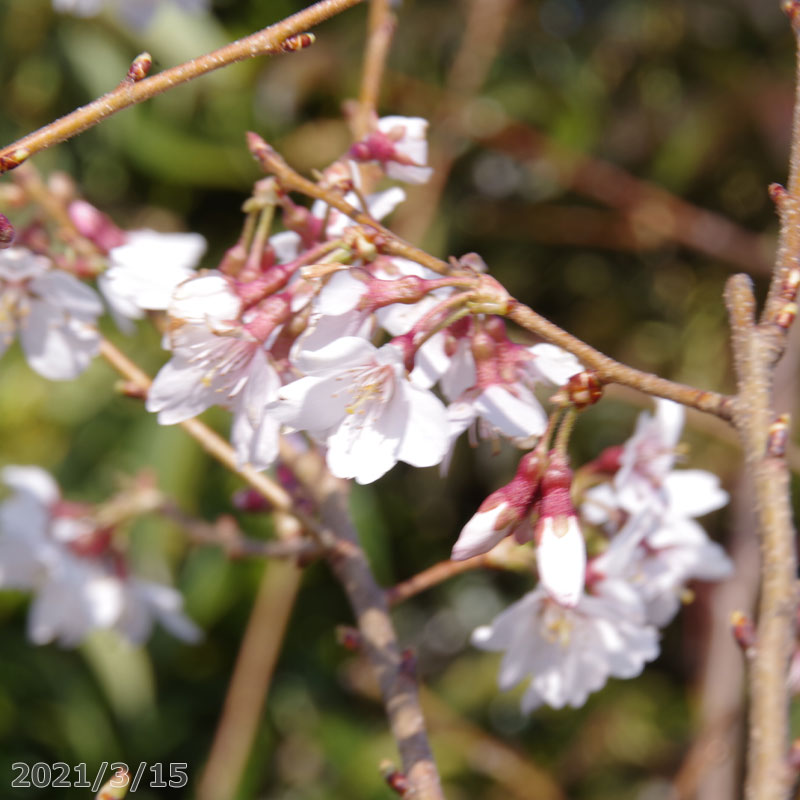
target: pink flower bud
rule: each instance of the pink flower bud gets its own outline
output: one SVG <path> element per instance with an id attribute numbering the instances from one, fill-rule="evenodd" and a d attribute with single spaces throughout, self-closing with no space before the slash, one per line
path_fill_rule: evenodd
<path id="1" fill-rule="evenodd" d="M 113 223 L 109 217 L 87 202 L 82 200 L 75 200 L 68 207 L 68 215 L 80 234 L 91 241 L 101 250 L 107 253 L 113 248 L 125 244 L 126 240 L 125 233 Z"/>
<path id="2" fill-rule="evenodd" d="M 0 249 L 6 249 L 12 245 L 16 236 L 15 230 L 7 218 L 2 214 L 0 214 Z"/>
<path id="3" fill-rule="evenodd" d="M 537 551 L 537 561 L 541 583 L 550 596 L 563 606 L 576 606 L 583 593 L 586 570 L 586 554 L 585 543 L 576 512 L 570 494 L 573 473 L 568 466 L 565 457 L 552 452 L 550 462 L 541 480 L 541 495 L 539 503 L 540 516 L 536 527 Z"/>
<path id="4" fill-rule="evenodd" d="M 476 513 L 462 530 L 451 554 L 452 560 L 462 560 L 487 552 L 508 535 L 515 533 L 516 528 L 526 523 L 538 488 L 542 465 L 542 456 L 538 451 L 532 451 L 524 456 L 520 461 L 515 475 L 511 482 L 491 493 L 483 502 Z"/>

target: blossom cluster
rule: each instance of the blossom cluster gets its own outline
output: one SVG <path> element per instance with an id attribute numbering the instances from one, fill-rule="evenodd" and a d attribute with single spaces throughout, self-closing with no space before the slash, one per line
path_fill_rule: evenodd
<path id="1" fill-rule="evenodd" d="M 501 613 L 490 625 L 476 629 L 471 640 L 478 648 L 503 652 L 498 685 L 506 690 L 528 679 L 522 702 L 523 711 L 530 712 L 542 704 L 579 707 L 611 677 L 631 678 L 658 655 L 658 631 L 676 615 L 690 580 L 721 580 L 729 575 L 733 566 L 719 545 L 710 540 L 696 518 L 725 505 L 728 498 L 715 476 L 702 470 L 674 469 L 678 442 L 683 423 L 683 407 L 666 400 L 657 401 L 655 416 L 643 412 L 632 437 L 623 446 L 611 448 L 582 471 L 597 484 L 585 490 L 579 511 L 573 504 L 570 494 L 573 477 L 561 452 L 546 454 L 536 450 L 523 457 L 514 480 L 489 496 L 464 528 L 453 550 L 453 558 L 465 558 L 488 551 L 509 534 L 521 541 L 535 539 L 539 586 Z M 602 550 L 587 561 L 584 531 L 593 526 L 605 542 Z"/>
<path id="2" fill-rule="evenodd" d="M 554 445 L 549 444 L 562 409 L 547 414 L 536 394 L 567 385 L 580 391 L 563 402 L 563 390 L 551 398 L 576 410 L 595 399 L 588 374 L 574 356 L 552 345 L 515 342 L 491 303 L 477 303 L 473 290 L 487 280 L 484 263 L 474 253 L 454 261 L 447 275 L 383 251 L 377 225 L 406 198 L 402 187 L 379 188 L 382 178 L 419 184 L 429 179 L 425 120 L 392 116 L 375 121 L 372 132 L 320 175 L 320 184 L 375 221 L 376 227 L 357 225 L 341 211 L 317 200 L 310 208 L 297 204 L 274 178 L 262 179 L 245 205 L 243 233 L 214 269 L 197 270 L 206 246 L 201 235 L 124 231 L 85 201 L 73 200 L 67 209 L 72 225 L 100 261 L 45 255 L 23 231 L 16 245 L 0 251 L 0 340 L 3 350 L 17 334 L 32 368 L 56 381 L 77 377 L 101 347 L 96 324 L 105 304 L 123 332 L 147 314 L 160 315 L 168 357 L 147 394 L 146 407 L 164 426 L 183 422 L 216 405 L 232 412 L 231 441 L 240 464 L 266 470 L 278 460 L 280 434 L 303 433 L 320 448 L 333 475 L 365 484 L 379 479 L 397 463 L 446 469 L 457 437 L 503 439 L 527 451 L 512 481 L 490 495 L 462 531 L 451 555 L 457 560 L 488 552 L 506 538 L 535 545 L 538 586 L 472 637 L 477 647 L 504 652 L 499 681 L 503 689 L 528 680 L 522 707 L 580 705 L 610 677 L 633 677 L 658 654 L 658 630 L 675 616 L 688 581 L 723 579 L 732 568 L 723 551 L 708 538 L 695 519 L 728 501 L 716 478 L 700 470 L 674 470 L 683 414 L 680 406 L 659 400 L 655 415 L 642 414 L 632 439 L 583 468 L 582 493 L 577 498 L 562 432 L 569 429 L 564 417 Z M 112 627 L 139 641 L 156 620 L 188 640 L 196 634 L 173 591 L 129 577 L 97 529 L 60 500 L 51 479 L 33 469 L 13 468 L 4 480 L 19 493 L 0 508 L 0 585 L 36 589 L 30 632 L 34 640 L 75 643 L 92 627 Z M 19 510 L 24 505 L 37 521 L 34 535 L 22 537 Z M 69 614 L 56 599 L 69 591 Z M 587 549 L 587 532 L 604 546 Z M 99 294 L 80 280 L 95 276 Z"/>
<path id="3" fill-rule="evenodd" d="M 64 500 L 57 485 L 49 473 L 37 467 L 9 466 L 2 470 L 1 481 L 15 493 L 0 505 L 0 588 L 34 592 L 35 596 L 28 617 L 28 636 L 36 645 L 57 642 L 66 648 L 77 645 L 93 630 L 113 630 L 134 644 L 146 640 L 156 621 L 175 636 L 189 642 L 197 641 L 202 633 L 182 611 L 182 596 L 174 588 L 131 575 L 125 555 L 113 543 L 114 528 L 99 521 L 94 506 Z"/>

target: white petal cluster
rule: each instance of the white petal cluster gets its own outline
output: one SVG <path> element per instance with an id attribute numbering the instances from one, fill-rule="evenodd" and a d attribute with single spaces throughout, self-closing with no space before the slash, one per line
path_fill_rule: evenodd
<path id="1" fill-rule="evenodd" d="M 733 566 L 721 547 L 712 541 L 694 518 L 723 506 L 728 500 L 716 477 L 700 470 L 673 470 L 683 419 L 682 407 L 659 399 L 655 416 L 642 414 L 633 437 L 625 444 L 614 479 L 588 490 L 581 512 L 585 520 L 604 527 L 610 538 L 607 550 L 589 563 L 587 585 L 584 590 L 585 548 L 577 517 L 547 518 L 539 525 L 537 556 L 540 575 L 540 586 L 500 614 L 490 625 L 474 631 L 473 644 L 483 649 L 504 652 L 499 679 L 501 690 L 529 680 L 521 705 L 526 713 L 544 703 L 557 708 L 584 704 L 588 694 L 601 688 L 609 677 L 631 678 L 658 654 L 658 629 L 671 621 L 678 609 L 688 580 L 722 580 L 730 574 Z M 481 524 L 500 512 L 477 514 L 462 533 L 472 526 L 469 538 L 478 540 Z"/>
<path id="2" fill-rule="evenodd" d="M 2 470 L 2 481 L 16 493 L 0 505 L 0 587 L 31 591 L 35 594 L 28 617 L 28 636 L 36 644 L 58 643 L 66 647 L 76 646 L 95 629 L 112 629 L 134 643 L 143 642 L 150 634 L 155 623 L 159 623 L 177 637 L 190 642 L 200 638 L 200 630 L 183 613 L 181 595 L 171 587 L 120 574 L 113 560 L 105 553 L 82 552 L 81 542 L 93 532 L 92 521 L 61 509 L 59 488 L 48 473 L 36 467 L 12 466 Z"/>
<path id="3" fill-rule="evenodd" d="M 141 319 L 147 310 L 166 310 L 177 286 L 195 274 L 195 270 L 206 249 L 206 240 L 197 233 L 177 233 L 167 234 L 149 230 L 139 230 L 126 233 L 126 243 L 109 250 L 109 267 L 98 279 L 98 285 L 120 327 L 128 333 L 132 330 L 131 320 Z"/>
<path id="4" fill-rule="evenodd" d="M 265 412 L 266 405 L 274 399 L 281 380 L 262 343 L 249 334 L 241 317 L 241 302 L 226 278 L 219 273 L 211 272 L 180 284 L 173 295 L 169 310 L 172 358 L 159 371 L 149 391 L 146 406 L 149 411 L 158 413 L 159 423 L 166 425 L 175 424 L 195 416 L 213 405 L 220 405 L 234 411 L 232 437 L 241 463 L 250 463 L 259 468 L 266 468 L 276 459 L 278 444 L 278 423 Z"/>
<path id="5" fill-rule="evenodd" d="M 562 606 L 540 587 L 527 594 L 496 617 L 491 625 L 475 629 L 472 638 L 473 644 L 481 649 L 504 652 L 498 680 L 501 690 L 507 690 L 529 678 L 529 683 L 522 700 L 522 712 L 529 713 L 544 703 L 555 708 L 582 706 L 589 694 L 603 687 L 609 677 L 630 678 L 640 674 L 644 664 L 658 656 L 658 635 L 655 627 L 645 624 L 643 607 L 638 594 L 623 582 L 606 581 L 596 587 L 594 595 L 583 595 L 575 607 Z"/>
<path id="6" fill-rule="evenodd" d="M 421 468 L 441 462 L 447 447 L 444 406 L 433 393 L 416 385 L 405 377 L 402 352 L 390 344 L 377 348 L 366 340 L 356 337 L 343 337 L 318 350 L 301 352 L 295 362 L 305 376 L 284 386 L 278 393 L 278 400 L 269 407 L 269 412 L 288 426 L 307 431 L 327 447 L 327 463 L 334 475 L 364 483 L 372 482 L 384 474 L 399 460 Z"/>
<path id="7" fill-rule="evenodd" d="M 722 548 L 710 539 L 695 518 L 721 508 L 729 499 L 713 474 L 697 469 L 675 470 L 676 449 L 683 423 L 684 407 L 667 400 L 658 400 L 654 416 L 644 413 L 640 416 L 635 433 L 624 446 L 620 467 L 611 482 L 589 489 L 581 512 L 591 522 L 604 526 L 612 538 L 608 551 L 597 560 L 595 569 L 620 575 L 637 586 L 646 603 L 649 620 L 659 626 L 666 625 L 677 613 L 686 584 L 691 580 L 721 580 L 731 574 L 732 564 Z"/>
<path id="8" fill-rule="evenodd" d="M 29 366 L 50 380 L 71 380 L 83 372 L 99 349 L 99 339 L 96 322 L 103 309 L 100 300 L 94 291 L 70 274 L 52 268 L 51 261 L 19 246 L 0 251 L 0 356 L 18 335 Z"/>

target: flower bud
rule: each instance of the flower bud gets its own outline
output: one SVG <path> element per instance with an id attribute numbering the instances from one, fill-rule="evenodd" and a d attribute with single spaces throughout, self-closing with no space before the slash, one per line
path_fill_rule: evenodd
<path id="1" fill-rule="evenodd" d="M 6 249 L 12 245 L 16 236 L 16 233 L 13 227 L 7 218 L 2 214 L 0 214 L 0 249 Z"/>
<path id="2" fill-rule="evenodd" d="M 565 394 L 569 401 L 576 409 L 581 410 L 595 403 L 601 398 L 603 390 L 602 385 L 596 373 L 592 370 L 585 370 L 572 376 L 569 380 L 564 388 Z"/>
<path id="3" fill-rule="evenodd" d="M 567 464 L 565 457 L 552 452 L 550 462 L 542 477 L 539 504 L 540 515 L 536 526 L 537 562 L 541 584 L 556 601 L 565 606 L 576 606 L 583 593 L 586 570 L 586 548 L 578 517 L 570 496 L 573 473 Z"/>
<path id="4" fill-rule="evenodd" d="M 516 532 L 517 527 L 526 524 L 539 484 L 542 466 L 542 454 L 536 450 L 524 455 L 520 461 L 515 475 L 511 482 L 493 492 L 482 502 L 477 512 L 462 530 L 451 554 L 452 560 L 463 560 L 489 551 L 506 536 Z"/>
<path id="5" fill-rule="evenodd" d="M 68 205 L 68 215 L 80 234 L 91 241 L 101 250 L 106 253 L 112 249 L 125 243 L 126 239 L 125 233 L 113 223 L 109 217 L 87 202 L 82 200 L 76 200 Z"/>

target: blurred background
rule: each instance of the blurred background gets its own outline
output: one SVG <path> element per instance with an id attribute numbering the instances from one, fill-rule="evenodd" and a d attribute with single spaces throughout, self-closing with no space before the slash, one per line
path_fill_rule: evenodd
<path id="1" fill-rule="evenodd" d="M 777 3 L 745 0 L 403 0 L 380 111 L 428 118 L 435 179 L 412 189 L 389 226 L 442 258 L 476 250 L 513 295 L 600 349 L 636 367 L 717 391 L 732 390 L 722 289 L 732 271 L 748 271 L 764 294 L 778 225 L 765 187 L 786 177 L 793 96 L 794 41 Z M 738 481 L 739 451 L 724 426 L 690 413 L 687 464 L 720 474 L 734 501 L 705 523 L 738 563 L 737 577 L 718 587 L 695 586 L 695 600 L 663 634 L 663 655 L 635 681 L 613 681 L 580 709 L 519 714 L 519 692 L 499 694 L 495 684 L 498 659 L 468 647 L 469 633 L 531 587 L 522 576 L 473 572 L 398 606 L 394 615 L 404 645 L 417 649 L 433 743 L 451 800 L 606 800 L 729 799 L 737 796 L 741 773 L 741 655 L 728 639 L 729 614 L 753 603 L 755 558 L 748 494 Z M 89 790 L 9 789 L 12 761 L 88 763 L 90 771 L 103 760 L 188 763 L 189 786 L 184 790 L 139 788 L 136 798 L 195 797 L 264 568 L 261 561 L 231 561 L 219 549 L 190 547 L 179 528 L 151 518 L 135 524 L 128 541 L 139 573 L 178 585 L 207 638 L 198 646 L 184 646 L 159 630 L 144 649 L 98 635 L 75 651 L 28 645 L 25 634 L 26 595 L 0 592 L 0 739 L 3 797 L 89 797 Z M 212 268 L 239 234 L 242 205 L 259 173 L 244 144 L 244 130 L 256 130 L 304 174 L 337 158 L 350 144 L 340 106 L 358 93 L 367 10 L 359 7 L 319 27 L 314 47 L 289 56 L 240 63 L 133 109 L 34 159 L 41 172 L 67 171 L 87 198 L 124 227 L 200 231 L 210 243 L 203 265 Z M 233 800 L 374 800 L 392 797 L 376 766 L 395 751 L 362 663 L 335 642 L 334 626 L 352 622 L 346 600 L 324 564 L 306 567 L 269 694 Z M 137 401 L 118 396 L 112 371 L 98 362 L 75 383 L 49 383 L 28 369 L 16 345 L 0 362 L 0 463 L 37 464 L 54 472 L 69 499 L 103 500 L 120 477 L 150 468 L 185 511 L 209 520 L 232 511 L 231 494 L 241 486 L 179 430 L 159 427 Z M 291 0 L 214 0 L 209 12 L 192 13 L 164 0 L 145 27 L 132 27 L 112 2 L 100 16 L 84 19 L 54 13 L 49 0 L 1 0 L 0 16 L 0 141 L 5 144 L 113 88 L 142 49 L 153 54 L 155 72 L 270 24 L 308 4 Z M 355 487 L 354 511 L 378 579 L 387 587 L 447 557 L 458 532 L 485 496 L 513 474 L 516 453 L 461 442 L 448 477 L 399 465 L 376 486 Z M 628 437 L 648 398 L 616 388 L 580 419 L 572 447 L 576 466 Z M 105 333 L 153 374 L 165 360 L 157 332 L 143 325 L 130 340 L 109 327 Z M 794 411 L 797 361 L 789 352 L 780 377 L 778 408 Z M 269 520 L 236 512 L 241 526 L 251 537 L 270 536 Z M 225 431 L 228 417 L 212 410 L 207 421 Z"/>

